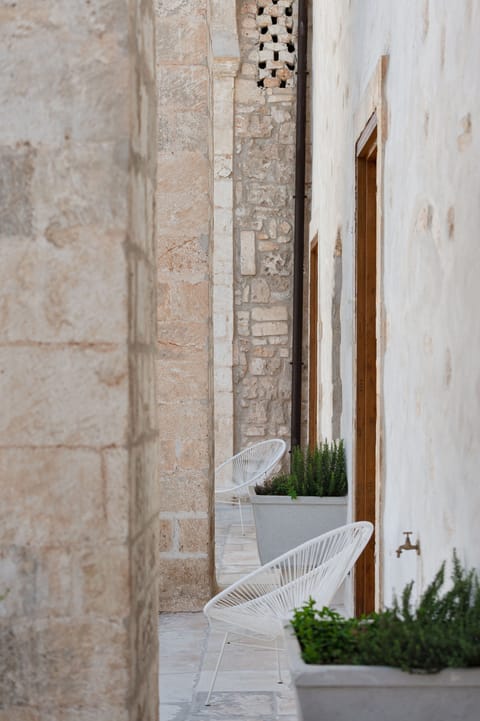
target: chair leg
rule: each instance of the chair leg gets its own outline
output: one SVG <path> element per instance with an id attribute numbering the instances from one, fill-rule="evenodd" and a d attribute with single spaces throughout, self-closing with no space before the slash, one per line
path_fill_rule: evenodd
<path id="1" fill-rule="evenodd" d="M 224 637 L 220 651 L 215 668 L 213 676 L 207 696 L 205 703 L 205 707 L 209 705 L 210 698 L 213 691 L 214 686 L 223 654 L 228 637 L 229 633 L 226 633 Z"/>
<path id="2" fill-rule="evenodd" d="M 245 534 L 244 527 L 243 514 L 242 512 L 241 499 L 239 495 L 238 500 L 241 524 L 242 534 L 243 537 Z"/>
<path id="3" fill-rule="evenodd" d="M 279 684 L 283 684 L 283 681 L 281 673 L 280 656 L 280 651 L 278 641 L 276 638 L 275 643 L 275 644 L 277 660 L 278 682 Z"/>

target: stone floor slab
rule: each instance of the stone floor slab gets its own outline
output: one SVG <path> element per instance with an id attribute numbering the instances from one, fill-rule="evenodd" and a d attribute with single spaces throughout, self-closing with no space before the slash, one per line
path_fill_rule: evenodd
<path id="1" fill-rule="evenodd" d="M 205 708 L 204 704 L 224 634 L 217 628 L 210 629 L 207 621 L 202 613 L 161 614 L 159 627 L 160 639 L 160 721 L 297 721 L 293 688 L 289 684 L 289 675 L 284 652 L 280 655 L 283 684 L 278 684 L 276 651 L 231 643 L 226 650 L 218 675 L 211 706 Z M 227 585 L 259 566 L 251 506 L 243 504 L 246 534 L 242 536 L 237 506 L 222 505 L 217 508 L 216 525 L 217 536 L 216 541 L 217 580 L 221 586 Z"/>
<path id="2" fill-rule="evenodd" d="M 191 707 L 191 703 L 183 704 L 168 704 L 162 702 L 160 708 L 160 721 L 187 721 L 190 717 Z"/>
<path id="3" fill-rule="evenodd" d="M 160 695 L 161 703 L 173 704 L 182 703 L 187 703 L 191 702 L 198 675 L 197 673 L 160 673 Z"/>
<path id="4" fill-rule="evenodd" d="M 195 703 L 193 709 L 199 718 L 215 720 L 227 716 L 238 720 L 250 717 L 258 719 L 273 717 L 275 710 L 275 703 L 272 693 L 238 692 L 216 692 L 211 696 L 210 706 L 205 706 L 206 694 L 202 693 L 196 694 Z"/>

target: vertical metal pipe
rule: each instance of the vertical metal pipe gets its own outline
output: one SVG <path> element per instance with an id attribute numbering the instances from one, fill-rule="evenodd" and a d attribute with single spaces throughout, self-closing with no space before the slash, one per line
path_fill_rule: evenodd
<path id="1" fill-rule="evenodd" d="M 307 53 L 308 31 L 308 0 L 298 0 L 297 72 L 296 129 L 295 209 L 294 232 L 294 252 L 292 330 L 292 385 L 291 408 L 291 448 L 300 445 L 301 437 L 302 388 L 302 366 L 303 323 L 304 263 L 305 228 L 305 155 L 306 109 Z"/>

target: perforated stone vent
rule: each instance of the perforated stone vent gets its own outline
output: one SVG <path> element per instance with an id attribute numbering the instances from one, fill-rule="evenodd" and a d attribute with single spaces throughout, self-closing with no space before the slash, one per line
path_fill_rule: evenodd
<path id="1" fill-rule="evenodd" d="M 284 88 L 293 86 L 296 59 L 293 28 L 294 24 L 294 0 L 257 0 L 257 25 L 259 33 L 258 58 L 258 86 L 268 88 Z"/>

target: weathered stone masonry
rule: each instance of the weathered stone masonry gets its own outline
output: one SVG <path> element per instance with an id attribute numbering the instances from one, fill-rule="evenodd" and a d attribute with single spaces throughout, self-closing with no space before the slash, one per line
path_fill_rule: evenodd
<path id="1" fill-rule="evenodd" d="M 161 609 L 191 610 L 200 608 L 212 594 L 214 553 L 213 534 L 213 407 L 210 391 L 212 387 L 211 248 L 213 207 L 211 65 L 208 19 L 209 0 L 156 0 L 157 33 L 157 74 L 159 94 L 164 100 L 158 104 L 158 149 L 157 222 L 158 256 L 158 395 L 160 423 L 160 460 L 158 470 L 158 481 L 162 494 L 160 549 L 162 574 L 160 592 Z"/>
<path id="2" fill-rule="evenodd" d="M 0 390 L 3 405 L 0 420 L 0 598 L 0 675 L 0 720 L 10 721 L 153 721 L 158 715 L 157 571 L 159 503 L 155 472 L 156 410 L 154 401 L 155 309 L 154 217 L 155 156 L 150 151 L 155 142 L 154 21 L 151 2 L 110 0 L 88 3 L 42 2 L 2 3 L 0 14 Z"/>
<path id="3" fill-rule="evenodd" d="M 236 389 L 235 406 L 235 446 L 241 448 L 256 440 L 277 436 L 289 438 L 291 379 L 290 352 L 290 327 L 291 317 L 294 162 L 295 140 L 295 91 L 293 79 L 296 8 L 290 0 L 247 2 L 238 3 L 239 15 L 238 19 L 242 62 L 236 83 L 235 106 L 235 224 L 234 233 L 236 252 L 235 300 L 234 383 Z"/>
<path id="4" fill-rule="evenodd" d="M 237 449 L 255 441 L 274 436 L 288 437 L 291 384 L 290 335 L 293 211 L 295 111 L 294 65 L 295 11 L 291 0 L 257 3 L 227 1 L 157 0 L 157 84 L 167 92 L 165 101 L 159 105 L 157 215 L 158 238 L 159 340 L 158 377 L 161 447 L 159 477 L 163 500 L 161 514 L 162 608 L 184 610 L 202 606 L 213 589 L 213 438 L 215 433 L 215 463 L 219 463 Z M 240 29 L 241 47 L 239 52 L 235 25 Z"/>

